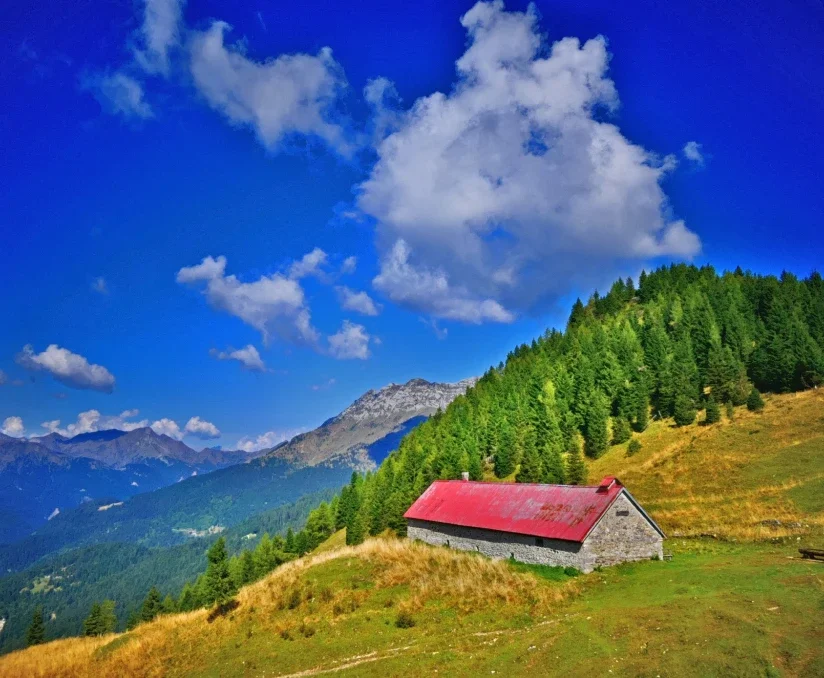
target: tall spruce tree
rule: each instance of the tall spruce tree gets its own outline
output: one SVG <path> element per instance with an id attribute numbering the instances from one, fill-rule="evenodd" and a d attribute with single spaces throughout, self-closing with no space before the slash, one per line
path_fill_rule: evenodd
<path id="1" fill-rule="evenodd" d="M 593 396 L 585 416 L 584 438 L 586 454 L 592 458 L 598 458 L 607 450 L 609 441 L 608 425 L 609 419 L 609 409 L 606 397 L 597 391 Z"/>
<path id="2" fill-rule="evenodd" d="M 139 617 L 141 622 L 147 622 L 153 620 L 155 617 L 163 612 L 162 603 L 162 598 L 159 590 L 154 586 L 152 586 L 142 604 Z"/>
<path id="3" fill-rule="evenodd" d="M 573 485 L 581 485 L 587 483 L 587 473 L 586 464 L 582 455 L 580 445 L 578 441 L 574 439 L 572 440 L 567 457 L 566 482 Z"/>
<path id="4" fill-rule="evenodd" d="M 543 482 L 544 472 L 541 456 L 536 448 L 532 446 L 525 451 L 523 458 L 516 477 L 516 481 L 520 483 L 539 483 Z"/>
<path id="5" fill-rule="evenodd" d="M 209 549 L 207 553 L 208 564 L 205 576 L 206 582 L 207 602 L 221 608 L 225 606 L 231 599 L 235 592 L 230 572 L 225 537 L 220 537 Z"/>
<path id="6" fill-rule="evenodd" d="M 705 422 L 707 425 L 719 422 L 721 419 L 721 413 L 720 406 L 711 394 L 707 401 L 706 409 Z"/>
<path id="7" fill-rule="evenodd" d="M 28 628 L 26 638 L 26 642 L 28 646 L 36 645 L 45 642 L 45 626 L 42 605 L 38 605 L 34 609 L 31 622 Z"/>
<path id="8" fill-rule="evenodd" d="M 86 636 L 93 636 L 102 635 L 102 628 L 101 607 L 100 603 L 94 602 L 91 607 L 90 612 L 83 624 L 83 634 Z"/>

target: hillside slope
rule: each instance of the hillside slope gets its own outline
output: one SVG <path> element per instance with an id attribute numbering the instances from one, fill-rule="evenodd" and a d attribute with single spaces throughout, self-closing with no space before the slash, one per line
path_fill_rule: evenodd
<path id="1" fill-rule="evenodd" d="M 732 421 L 675 428 L 669 420 L 654 422 L 640 438 L 642 451 L 627 458 L 625 445 L 614 446 L 590 467 L 591 478 L 615 473 L 671 535 L 664 548 L 674 551 L 673 561 L 630 564 L 573 578 L 555 569 L 489 561 L 479 556 L 395 540 L 371 540 L 358 547 L 340 547 L 340 535 L 316 555 L 286 565 L 238 594 L 239 608 L 210 622 L 207 611 L 168 616 L 119 636 L 57 641 L 45 652 L 37 648 L 0 658 L 0 673 L 5 676 L 232 676 L 236 675 L 309 676 L 332 672 L 358 676 L 477 675 L 602 675 L 653 676 L 658 675 L 807 676 L 824 674 L 824 635 L 817 620 L 824 605 L 823 564 L 798 559 L 798 544 L 824 545 L 824 416 L 824 392 L 811 391 L 768 398 L 764 412 L 756 415 L 737 407 Z M 718 539 L 675 536 L 704 532 L 718 534 Z"/>

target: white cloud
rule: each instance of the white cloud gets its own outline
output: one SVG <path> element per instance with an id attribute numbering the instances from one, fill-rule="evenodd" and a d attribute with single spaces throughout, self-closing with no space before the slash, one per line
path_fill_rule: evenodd
<path id="1" fill-rule="evenodd" d="M 209 354 L 219 360 L 236 360 L 240 362 L 244 368 L 253 371 L 266 372 L 266 367 L 256 347 L 250 344 L 243 348 L 239 349 L 229 349 L 226 351 L 219 351 L 213 348 Z"/>
<path id="2" fill-rule="evenodd" d="M 330 388 L 336 384 L 336 378 L 329 378 L 326 382 L 319 384 L 314 384 L 310 386 L 311 390 L 315 391 L 319 391 L 326 390 Z"/>
<path id="3" fill-rule="evenodd" d="M 181 440 L 184 436 L 184 432 L 181 430 L 179 425 L 174 420 L 167 418 L 161 418 L 151 424 L 152 430 L 159 435 L 165 435 L 176 440 Z"/>
<path id="4" fill-rule="evenodd" d="M 350 256 L 345 259 L 341 265 L 340 270 L 340 274 L 348 274 L 352 273 L 356 270 L 357 264 L 357 256 Z"/>
<path id="5" fill-rule="evenodd" d="M 127 118 L 149 119 L 154 116 L 153 110 L 146 100 L 142 83 L 131 76 L 121 71 L 108 74 L 95 74 L 84 77 L 81 84 L 83 88 L 91 92 L 106 112 L 113 114 L 119 114 Z"/>
<path id="6" fill-rule="evenodd" d="M 495 322 L 511 322 L 515 316 L 494 299 L 477 299 L 464 287 L 456 287 L 450 284 L 447 272 L 443 268 L 433 272 L 421 266 L 415 267 L 409 263 L 410 250 L 404 239 L 399 239 L 385 256 L 381 263 L 381 273 L 372 281 L 375 287 L 383 291 L 397 303 L 441 317 L 470 323 Z"/>
<path id="7" fill-rule="evenodd" d="M 54 344 L 48 346 L 46 350 L 39 354 L 35 354 L 31 345 L 26 345 L 18 356 L 17 361 L 23 366 L 31 370 L 46 370 L 57 380 L 73 388 L 94 390 L 111 393 L 115 384 L 115 377 L 102 365 L 90 364 L 86 358 Z"/>
<path id="8" fill-rule="evenodd" d="M 376 304 L 372 298 L 364 291 L 357 292 L 345 286 L 335 287 L 342 309 L 349 310 L 368 316 L 377 316 L 380 312 L 380 306 Z"/>
<path id="9" fill-rule="evenodd" d="M 311 324 L 310 312 L 306 305 L 303 289 L 297 281 L 276 273 L 248 283 L 239 281 L 235 275 L 225 276 L 226 258 L 222 256 L 215 258 L 208 256 L 198 265 L 181 268 L 177 275 L 177 282 L 186 284 L 205 283 L 204 293 L 212 306 L 237 317 L 260 332 L 265 343 L 269 342 L 273 333 L 293 342 L 316 345 L 320 335 Z"/>
<path id="10" fill-rule="evenodd" d="M 25 430 L 22 418 L 18 416 L 10 416 L 4 420 L 0 428 L 0 432 L 7 436 L 16 437 L 22 436 Z"/>
<path id="11" fill-rule="evenodd" d="M 142 46 L 134 50 L 135 61 L 148 73 L 157 73 L 168 75 L 170 66 L 169 51 L 180 43 L 180 27 L 184 0 L 145 0 L 143 23 L 138 36 Z"/>
<path id="12" fill-rule="evenodd" d="M 247 436 L 240 439 L 236 444 L 235 448 L 249 453 L 271 448 L 281 443 L 289 440 L 296 435 L 303 432 L 303 428 L 294 430 L 274 431 L 268 431 L 255 437 Z"/>
<path id="13" fill-rule="evenodd" d="M 705 157 L 702 148 L 702 144 L 695 141 L 688 141 L 683 148 L 683 153 L 686 158 L 697 166 L 702 167 L 705 163 Z"/>
<path id="14" fill-rule="evenodd" d="M 185 433 L 199 438 L 205 440 L 219 438 L 221 434 L 219 429 L 213 423 L 203 420 L 200 417 L 196 416 L 189 419 L 184 429 Z"/>
<path id="15" fill-rule="evenodd" d="M 470 322 L 509 322 L 520 312 L 557 297 L 572 285 L 591 283 L 618 272 L 628 261 L 661 256 L 690 257 L 700 250 L 700 240 L 684 224 L 669 217 L 669 204 L 659 182 L 673 166 L 672 158 L 662 158 L 629 141 L 604 115 L 618 106 L 618 95 L 607 73 L 609 58 L 604 38 L 598 37 L 581 44 L 576 38 L 564 38 L 545 50 L 533 6 L 524 13 L 504 11 L 502 2 L 477 3 L 461 20 L 469 36 L 469 46 L 457 63 L 458 81 L 449 94 L 437 93 L 419 99 L 399 120 L 396 130 L 376 146 L 378 159 L 368 179 L 359 186 L 358 207 L 377 221 L 377 241 L 382 267 L 373 284 L 394 301 L 434 316 Z"/>
<path id="16" fill-rule="evenodd" d="M 60 427 L 60 420 L 54 420 L 43 422 L 40 426 L 50 433 L 54 432 L 67 437 L 72 437 L 81 434 L 113 429 L 125 431 L 130 431 L 148 426 L 148 420 L 131 421 L 140 414 L 137 409 L 126 410 L 117 415 L 103 415 L 97 410 L 93 409 L 79 413 L 76 422 L 68 425 L 64 428 Z"/>
<path id="17" fill-rule="evenodd" d="M 107 283 L 104 277 L 98 277 L 92 282 L 91 289 L 94 291 L 104 295 L 108 295 L 109 291 Z"/>
<path id="18" fill-rule="evenodd" d="M 396 130 L 402 119 L 399 108 L 400 98 L 394 84 L 386 78 L 380 77 L 368 81 L 363 91 L 364 98 L 372 109 L 372 118 L 371 122 L 373 143 L 376 144 L 383 140 L 388 134 Z"/>
<path id="19" fill-rule="evenodd" d="M 300 260 L 293 263 L 289 269 L 289 277 L 296 280 L 309 276 L 323 276 L 323 271 L 322 267 L 327 263 L 327 254 L 321 249 L 316 247 L 310 252 L 303 256 Z"/>
<path id="20" fill-rule="evenodd" d="M 232 124 L 251 127 L 265 147 L 276 149 L 285 138 L 294 133 L 320 138 L 343 155 L 350 155 L 353 149 L 346 140 L 342 127 L 331 121 L 331 109 L 339 92 L 346 84 L 342 69 L 334 59 L 330 48 L 322 48 L 316 56 L 305 54 L 282 55 L 264 62 L 255 62 L 246 56 L 242 45 L 228 46 L 224 43 L 224 34 L 231 29 L 225 22 L 215 21 L 207 31 L 193 32 L 190 47 L 190 69 L 196 86 L 211 107 L 223 113 Z"/>
<path id="21" fill-rule="evenodd" d="M 344 320 L 340 330 L 335 334 L 328 337 L 330 355 L 338 359 L 367 359 L 370 355 L 369 346 L 370 336 L 366 331 L 365 327 L 361 325 L 352 323 L 348 320 Z"/>

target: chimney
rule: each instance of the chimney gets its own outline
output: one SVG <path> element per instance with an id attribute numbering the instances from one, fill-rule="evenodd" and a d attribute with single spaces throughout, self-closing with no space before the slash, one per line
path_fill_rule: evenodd
<path id="1" fill-rule="evenodd" d="M 468 482 L 469 480 L 469 473 L 465 471 L 461 473 L 461 478 L 463 482 Z"/>
<path id="2" fill-rule="evenodd" d="M 612 487 L 616 485 L 620 485 L 620 481 L 616 478 L 612 476 L 605 476 L 602 480 L 597 490 L 599 492 L 605 492 L 609 491 Z"/>

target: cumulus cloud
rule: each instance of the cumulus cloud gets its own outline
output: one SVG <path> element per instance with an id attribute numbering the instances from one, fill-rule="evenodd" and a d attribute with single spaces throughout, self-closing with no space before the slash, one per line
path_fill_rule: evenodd
<path id="1" fill-rule="evenodd" d="M 150 105 L 145 99 L 145 94 L 143 84 L 133 77 L 122 71 L 111 73 L 96 74 L 85 76 L 81 83 L 82 88 L 90 91 L 101 106 L 108 113 L 121 115 L 126 118 L 146 119 L 154 117 L 154 113 Z"/>
<path id="2" fill-rule="evenodd" d="M 177 274 L 177 282 L 183 284 L 205 284 L 204 294 L 213 307 L 237 317 L 260 332 L 265 343 L 269 343 L 273 333 L 292 342 L 316 345 L 320 336 L 312 325 L 310 313 L 305 301 L 304 292 L 298 281 L 278 273 L 262 277 L 252 282 L 242 282 L 234 275 L 225 276 L 226 258 L 222 256 L 215 258 L 208 256 L 195 266 L 181 268 Z"/>
<path id="3" fill-rule="evenodd" d="M 241 363 L 244 368 L 253 371 L 266 372 L 266 367 L 256 347 L 250 344 L 243 348 L 234 350 L 230 348 L 226 351 L 219 351 L 213 348 L 209 354 L 219 360 L 236 360 Z"/>
<path id="4" fill-rule="evenodd" d="M 0 428 L 0 432 L 8 436 L 15 437 L 19 437 L 23 435 L 25 431 L 24 423 L 21 417 L 17 416 L 10 416 L 4 420 Z"/>
<path id="5" fill-rule="evenodd" d="M 204 440 L 219 438 L 221 434 L 219 430 L 213 423 L 203 420 L 200 417 L 196 416 L 189 419 L 185 426 L 184 431 L 186 434 L 194 436 Z"/>
<path id="6" fill-rule="evenodd" d="M 558 297 L 573 284 L 592 283 L 618 272 L 629 261 L 661 256 L 690 257 L 700 250 L 699 238 L 682 222 L 673 219 L 660 181 L 673 166 L 672 159 L 662 158 L 629 141 L 606 116 L 618 106 L 618 94 L 607 74 L 609 55 L 602 36 L 584 42 L 567 37 L 547 47 L 543 44 L 536 11 L 506 12 L 502 2 L 479 2 L 460 19 L 468 35 L 468 49 L 457 62 L 458 81 L 448 94 L 437 92 L 419 99 L 397 120 L 396 129 L 376 146 L 377 160 L 368 179 L 359 186 L 358 207 L 376 220 L 381 269 L 373 284 L 395 302 L 437 317 L 472 322 L 510 322 L 516 314 Z"/>
<path id="7" fill-rule="evenodd" d="M 328 337 L 330 355 L 338 359 L 367 359 L 370 355 L 369 345 L 370 337 L 364 326 L 344 320 L 339 331 Z"/>
<path id="8" fill-rule="evenodd" d="M 683 153 L 685 158 L 701 168 L 705 163 L 705 157 L 702 148 L 702 144 L 695 141 L 688 141 L 683 148 Z"/>
<path id="9" fill-rule="evenodd" d="M 341 305 L 344 310 L 350 310 L 368 316 L 377 316 L 380 312 L 380 308 L 366 292 L 362 291 L 358 292 L 345 286 L 339 286 L 335 288 Z"/>
<path id="10" fill-rule="evenodd" d="M 113 429 L 125 431 L 130 431 L 150 425 L 146 419 L 134 421 L 140 412 L 136 409 L 125 410 L 118 415 L 102 415 L 96 408 L 78 414 L 76 422 L 68 424 L 65 428 L 60 428 L 61 420 L 54 420 L 43 422 L 40 426 L 50 433 L 57 433 L 66 437 L 72 437 L 81 434 Z"/>
<path id="11" fill-rule="evenodd" d="M 249 453 L 256 452 L 274 447 L 280 443 L 287 441 L 299 433 L 303 432 L 303 428 L 294 430 L 274 431 L 268 431 L 257 436 L 245 436 L 236 443 L 236 449 Z"/>
<path id="12" fill-rule="evenodd" d="M 319 138 L 343 155 L 350 155 L 353 148 L 347 140 L 341 126 L 332 121 L 332 108 L 339 91 L 347 85 L 342 70 L 328 47 L 320 50 L 317 55 L 300 54 L 282 55 L 264 62 L 256 62 L 246 56 L 242 45 L 226 46 L 224 38 L 230 27 L 226 22 L 214 21 L 208 30 L 193 32 L 190 47 L 190 69 L 195 85 L 212 108 L 221 112 L 234 125 L 251 127 L 266 148 L 275 149 L 290 135 L 295 134 Z"/>
<path id="13" fill-rule="evenodd" d="M 90 364 L 87 359 L 55 344 L 51 344 L 42 353 L 35 354 L 32 345 L 26 345 L 18 356 L 17 361 L 23 366 L 31 370 L 43 370 L 51 373 L 54 378 L 62 383 L 73 388 L 94 390 L 111 393 L 115 384 L 115 378 L 105 367 L 95 364 Z"/>
<path id="14" fill-rule="evenodd" d="M 139 46 L 134 49 L 135 60 L 147 73 L 157 73 L 168 75 L 170 67 L 169 51 L 180 43 L 180 27 L 183 8 L 185 4 L 184 0 L 145 0 L 143 23 L 138 35 Z"/>
<path id="15" fill-rule="evenodd" d="M 185 436 L 179 425 L 174 420 L 167 418 L 161 418 L 150 425 L 153 431 L 159 435 L 165 435 L 176 440 L 180 440 Z"/>
<path id="16" fill-rule="evenodd" d="M 289 269 L 289 277 L 296 280 L 310 276 L 323 276 L 323 267 L 327 262 L 327 254 L 321 249 L 317 247 L 292 264 Z"/>

